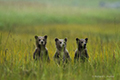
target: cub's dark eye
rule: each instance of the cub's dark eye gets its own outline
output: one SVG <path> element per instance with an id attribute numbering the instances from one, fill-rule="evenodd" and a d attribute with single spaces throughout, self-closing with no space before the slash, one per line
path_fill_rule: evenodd
<path id="1" fill-rule="evenodd" d="M 38 40 L 41 41 L 41 39 Z"/>
<path id="2" fill-rule="evenodd" d="M 45 39 L 42 40 L 45 41 Z"/>
<path id="3" fill-rule="evenodd" d="M 83 43 L 82 41 L 81 43 Z"/>
<path id="4" fill-rule="evenodd" d="M 61 41 L 60 44 L 62 43 Z"/>

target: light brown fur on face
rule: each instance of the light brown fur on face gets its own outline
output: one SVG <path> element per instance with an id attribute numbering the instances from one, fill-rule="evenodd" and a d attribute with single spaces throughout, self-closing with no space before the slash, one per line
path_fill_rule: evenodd
<path id="1" fill-rule="evenodd" d="M 45 46 L 47 42 L 47 36 L 35 36 L 36 41 L 36 45 L 37 47 L 41 46 Z"/>
<path id="2" fill-rule="evenodd" d="M 66 48 L 66 46 L 67 38 L 63 39 L 60 39 L 56 38 L 55 41 L 57 50 L 61 51 L 61 50 Z"/>
<path id="3" fill-rule="evenodd" d="M 78 46 L 81 45 L 81 47 L 85 47 L 83 46 L 87 44 L 86 43 L 85 39 L 79 39 L 77 42 Z"/>

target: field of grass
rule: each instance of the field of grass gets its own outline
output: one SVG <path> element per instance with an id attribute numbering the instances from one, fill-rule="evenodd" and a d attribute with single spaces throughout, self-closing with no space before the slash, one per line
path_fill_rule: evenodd
<path id="1" fill-rule="evenodd" d="M 119 9 L 92 8 L 84 7 L 84 8 L 72 6 L 57 6 L 57 7 L 54 5 L 37 3 L 33 2 L 21 1 L 19 3 L 15 1 L 9 2 L 4 1 L 0 1 L 0 80 L 55 80 L 108 80 L 119 80 L 120 76 L 120 57 L 119 59 L 120 53 L 120 19 L 120 15 L 119 17 L 120 12 Z M 55 41 L 53 40 L 57 37 L 59 38 L 63 38 L 67 37 L 68 40 L 67 44 L 67 48 L 70 54 L 72 60 L 70 64 L 66 65 L 65 67 L 59 66 L 54 63 L 53 58 L 54 55 L 56 50 L 55 45 Z M 46 47 L 47 46 L 49 54 L 51 61 L 49 64 L 45 63 L 41 63 L 38 61 L 34 61 L 32 56 L 36 46 L 35 45 L 35 41 L 34 37 L 35 35 L 39 35 L 41 36 L 48 35 L 47 43 Z M 77 45 L 76 44 L 76 40 L 77 36 L 79 38 L 88 38 L 88 42 L 87 46 L 89 57 L 89 61 L 83 64 L 83 63 L 74 64 L 74 53 L 76 49 Z"/>

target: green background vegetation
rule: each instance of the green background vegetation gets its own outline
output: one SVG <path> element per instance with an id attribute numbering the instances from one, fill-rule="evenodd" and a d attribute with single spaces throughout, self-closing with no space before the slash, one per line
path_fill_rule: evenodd
<path id="1" fill-rule="evenodd" d="M 12 80 L 10 79 L 17 80 L 15 79 L 24 80 L 79 80 L 94 80 L 98 79 L 107 80 L 118 80 L 120 75 L 120 57 L 119 59 L 120 53 L 120 16 L 120 8 L 100 7 L 100 3 L 105 1 L 106 5 L 111 3 L 118 2 L 118 0 L 104 0 L 106 1 L 98 0 L 70 0 L 27 0 L 0 0 L 0 80 Z M 56 48 L 54 39 L 57 37 L 62 38 L 68 37 L 67 48 L 73 61 L 64 68 L 55 64 L 53 58 Z M 49 64 L 37 62 L 33 60 L 32 56 L 35 49 L 35 42 L 34 35 L 39 35 L 41 36 L 48 35 L 47 46 L 49 53 L 51 61 Z M 77 45 L 75 40 L 78 36 L 79 39 L 88 37 L 88 42 L 87 46 L 89 57 L 89 61 L 83 64 L 82 63 L 74 64 L 74 53 L 76 49 Z"/>

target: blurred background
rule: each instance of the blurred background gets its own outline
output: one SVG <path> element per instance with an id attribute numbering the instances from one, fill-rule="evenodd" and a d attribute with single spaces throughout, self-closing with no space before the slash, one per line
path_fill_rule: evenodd
<path id="1" fill-rule="evenodd" d="M 80 25 L 89 24 L 89 25 L 98 24 L 119 24 L 120 22 L 120 1 L 118 0 L 0 0 L 0 30 L 13 30 L 13 32 L 16 27 L 23 27 L 28 26 L 30 27 L 42 25 L 61 24 L 76 24 Z"/>

